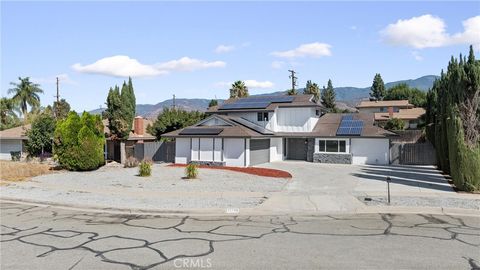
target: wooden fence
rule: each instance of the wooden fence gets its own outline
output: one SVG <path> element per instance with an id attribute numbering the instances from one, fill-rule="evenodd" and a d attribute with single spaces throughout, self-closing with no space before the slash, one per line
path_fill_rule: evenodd
<path id="1" fill-rule="evenodd" d="M 143 143 L 137 143 L 134 147 L 134 156 L 139 160 L 148 159 L 157 162 L 174 162 L 175 158 L 175 142 L 147 142 Z"/>
<path id="2" fill-rule="evenodd" d="M 391 162 L 392 164 L 415 165 L 436 165 L 436 154 L 435 149 L 431 143 L 427 141 L 422 143 L 392 143 L 390 148 Z"/>

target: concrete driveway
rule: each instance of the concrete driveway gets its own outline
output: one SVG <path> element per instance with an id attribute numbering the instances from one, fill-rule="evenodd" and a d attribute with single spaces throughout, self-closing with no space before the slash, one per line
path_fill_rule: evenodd
<path id="1" fill-rule="evenodd" d="M 433 167 L 427 166 L 381 166 L 367 165 L 363 166 L 335 164 L 322 164 L 297 161 L 284 161 L 265 164 L 260 166 L 289 171 L 293 177 L 292 181 L 287 184 L 283 191 L 275 194 L 261 206 L 266 210 L 282 210 L 286 212 L 307 209 L 311 211 L 330 212 L 354 212 L 366 206 L 360 200 L 364 197 L 385 198 L 387 189 L 386 176 L 391 177 L 392 181 L 390 186 L 391 196 L 397 198 L 396 202 L 409 206 L 413 204 L 420 206 L 432 206 L 425 202 L 421 202 L 419 198 L 428 197 L 430 201 L 442 199 L 444 204 L 455 204 L 454 207 L 463 203 L 463 199 L 479 199 L 478 195 L 464 194 L 459 194 L 454 191 L 442 174 Z M 434 206 L 436 202 L 428 202 Z"/>

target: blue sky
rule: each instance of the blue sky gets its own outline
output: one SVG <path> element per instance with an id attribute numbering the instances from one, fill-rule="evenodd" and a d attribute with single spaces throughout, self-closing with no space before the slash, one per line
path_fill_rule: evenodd
<path id="1" fill-rule="evenodd" d="M 228 84 L 235 80 L 246 80 L 252 94 L 286 90 L 290 84 L 287 70 L 292 68 L 297 71 L 301 88 L 310 79 L 324 86 L 330 77 L 335 86 L 351 86 L 364 87 L 370 85 L 375 73 L 380 73 L 386 82 L 439 73 L 446 65 L 451 55 L 468 52 L 468 45 L 474 43 L 478 54 L 480 46 L 480 2 L 304 2 L 300 3 L 286 2 L 83 2 L 1 2 L 1 92 L 4 97 L 12 82 L 19 76 L 31 76 L 46 92 L 41 96 L 43 105 L 51 104 L 55 91 L 55 77 L 60 76 L 61 95 L 78 111 L 95 109 L 104 104 L 109 87 L 122 83 L 126 76 L 132 75 L 138 103 L 154 104 L 175 95 L 179 98 L 228 98 Z"/>

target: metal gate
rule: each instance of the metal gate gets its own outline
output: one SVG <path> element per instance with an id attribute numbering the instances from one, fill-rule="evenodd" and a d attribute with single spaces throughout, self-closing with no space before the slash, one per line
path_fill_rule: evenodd
<path id="1" fill-rule="evenodd" d="M 307 160 L 307 140 L 303 138 L 289 138 L 285 141 L 287 141 L 287 159 L 294 160 Z"/>
<path id="2" fill-rule="evenodd" d="M 436 156 L 435 149 L 431 143 L 427 141 L 423 143 L 393 143 L 390 149 L 391 159 L 391 164 L 414 165 L 436 165 Z"/>
<path id="3" fill-rule="evenodd" d="M 264 163 L 268 163 L 269 161 L 270 149 L 269 151 L 270 145 L 270 139 L 262 139 L 260 140 L 250 140 L 250 165 L 255 165 Z"/>

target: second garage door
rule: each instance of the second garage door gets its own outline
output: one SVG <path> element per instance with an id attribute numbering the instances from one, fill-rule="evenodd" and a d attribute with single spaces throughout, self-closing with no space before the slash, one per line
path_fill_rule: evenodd
<path id="1" fill-rule="evenodd" d="M 365 138 L 356 138 L 351 140 L 351 152 L 353 157 L 352 162 L 354 164 L 372 164 L 385 165 L 389 164 L 389 140 L 382 138 L 375 139 Z"/>
<path id="2" fill-rule="evenodd" d="M 270 139 L 261 139 L 259 140 L 250 140 L 250 165 L 255 165 L 264 163 L 268 163 L 269 161 L 270 149 L 269 151 L 270 145 Z"/>

